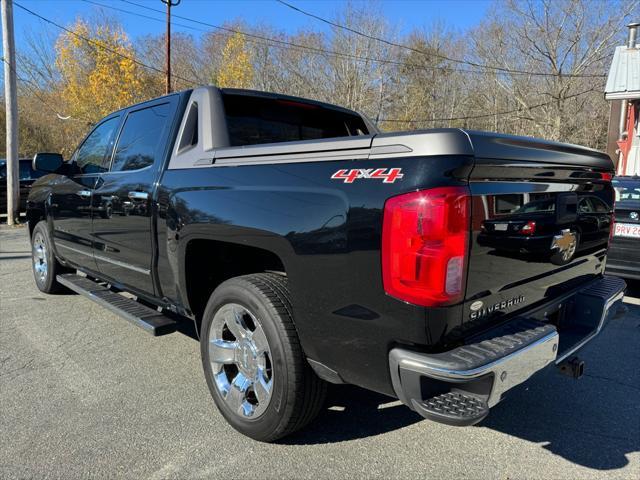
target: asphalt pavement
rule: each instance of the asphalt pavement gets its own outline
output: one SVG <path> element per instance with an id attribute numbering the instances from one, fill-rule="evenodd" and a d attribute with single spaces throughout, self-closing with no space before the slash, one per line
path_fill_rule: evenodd
<path id="1" fill-rule="evenodd" d="M 611 320 L 602 334 L 582 351 L 587 373 L 577 382 L 548 368 L 517 389 L 476 427 L 457 428 L 426 421 L 392 399 L 351 386 L 333 386 L 325 411 L 303 431 L 277 444 L 257 443 L 235 432 L 215 409 L 203 377 L 198 346 L 189 329 L 163 337 L 153 337 L 81 296 L 71 294 L 50 296 L 39 293 L 33 281 L 26 228 L 0 227 L 0 478 L 178 478 L 278 478 L 456 478 L 640 479 L 640 305 L 640 284 L 631 285 L 627 314 Z"/>

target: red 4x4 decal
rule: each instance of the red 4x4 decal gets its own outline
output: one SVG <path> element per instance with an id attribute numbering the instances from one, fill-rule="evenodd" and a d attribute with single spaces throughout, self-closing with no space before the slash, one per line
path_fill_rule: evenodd
<path id="1" fill-rule="evenodd" d="M 382 179 L 384 183 L 393 183 L 397 180 L 403 178 L 402 169 L 400 168 L 376 168 L 374 169 L 350 169 L 352 170 L 343 169 L 339 170 L 332 175 L 330 179 L 339 180 L 343 180 L 344 183 L 352 183 L 357 179 Z"/>

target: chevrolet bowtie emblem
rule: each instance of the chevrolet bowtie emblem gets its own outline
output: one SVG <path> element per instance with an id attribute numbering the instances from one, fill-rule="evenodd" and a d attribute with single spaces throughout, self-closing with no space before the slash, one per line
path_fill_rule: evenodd
<path id="1" fill-rule="evenodd" d="M 553 249 L 557 249 L 562 252 L 568 250 L 575 243 L 576 239 L 576 234 L 567 229 L 561 231 L 559 235 L 554 236 L 551 248 Z"/>

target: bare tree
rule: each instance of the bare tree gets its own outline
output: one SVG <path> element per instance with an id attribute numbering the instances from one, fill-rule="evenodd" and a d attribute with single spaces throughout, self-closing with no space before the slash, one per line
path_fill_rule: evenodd
<path id="1" fill-rule="evenodd" d="M 556 140 L 570 141 L 603 148 L 603 138 L 587 131 L 588 115 L 595 116 L 598 124 L 605 125 L 608 108 L 602 96 L 605 75 L 615 46 L 619 39 L 621 27 L 631 14 L 638 14 L 638 2 L 598 2 L 574 0 L 509 0 L 495 4 L 488 20 L 480 25 L 470 36 L 474 44 L 473 60 L 486 65 L 499 65 L 507 70 L 497 71 L 485 89 L 479 89 L 485 96 L 487 89 L 502 92 L 505 98 L 505 106 L 521 110 L 503 117 L 502 129 L 516 133 L 526 133 Z M 529 75 L 521 72 L 531 72 L 545 75 Z"/>

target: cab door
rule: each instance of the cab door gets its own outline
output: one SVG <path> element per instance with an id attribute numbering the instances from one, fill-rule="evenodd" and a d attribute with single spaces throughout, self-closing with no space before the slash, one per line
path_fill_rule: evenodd
<path id="1" fill-rule="evenodd" d="M 92 227 L 92 207 L 93 193 L 101 173 L 105 171 L 112 153 L 115 135 L 120 122 L 120 116 L 116 114 L 106 118 L 93 129 L 78 148 L 68 164 L 65 175 L 60 175 L 52 182 L 49 208 L 55 248 L 59 256 L 78 267 L 97 270 L 93 256 Z"/>
<path id="2" fill-rule="evenodd" d="M 127 111 L 117 140 L 109 170 L 102 174 L 94 193 L 93 239 L 95 246 L 95 256 L 99 272 L 106 278 L 128 287 L 133 291 L 154 294 L 154 286 L 151 273 L 154 248 L 152 241 L 152 226 L 155 188 L 168 147 L 169 132 L 178 102 L 176 95 L 138 105 Z"/>

